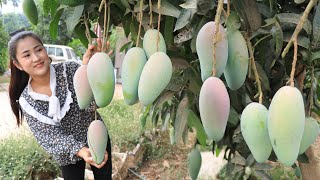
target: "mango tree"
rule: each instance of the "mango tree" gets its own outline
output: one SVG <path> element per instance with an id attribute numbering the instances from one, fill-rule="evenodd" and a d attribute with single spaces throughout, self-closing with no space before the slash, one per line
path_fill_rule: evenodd
<path id="1" fill-rule="evenodd" d="M 170 131 L 172 143 L 179 143 L 186 140 L 189 131 L 196 131 L 197 140 L 189 158 L 190 175 L 196 179 L 201 162 L 197 145 L 211 146 L 214 154 L 225 148 L 225 157 L 228 161 L 227 174 L 232 177 L 268 176 L 265 172 L 271 168 L 266 161 L 278 161 L 286 166 L 301 167 L 303 179 L 314 179 L 320 176 L 319 146 L 320 86 L 320 7 L 317 0 L 288 0 L 284 1 L 268 0 L 257 1 L 253 0 L 216 0 L 179 0 L 175 1 L 161 0 L 104 0 L 100 1 L 86 0 L 76 1 L 44 0 L 43 7 L 44 12 L 51 15 L 50 32 L 51 38 L 56 38 L 60 19 L 64 13 L 68 31 L 75 33 L 86 47 L 97 35 L 93 26 L 98 23 L 103 30 L 103 39 L 107 40 L 111 26 L 122 26 L 126 36 L 131 36 L 131 41 L 121 48 L 127 52 L 124 63 L 123 84 L 125 101 L 131 105 L 140 101 L 144 106 L 143 112 L 140 116 L 141 124 L 145 125 L 145 121 L 152 121 L 153 125 Z M 35 18 L 33 13 L 31 18 Z M 305 152 L 312 143 L 311 147 Z"/>

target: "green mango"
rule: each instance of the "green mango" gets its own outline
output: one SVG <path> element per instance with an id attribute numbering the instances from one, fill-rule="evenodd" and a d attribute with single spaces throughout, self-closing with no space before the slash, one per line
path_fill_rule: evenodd
<path id="1" fill-rule="evenodd" d="M 138 88 L 140 76 L 142 72 L 144 66 L 147 61 L 145 53 L 143 49 L 138 47 L 134 47 L 130 49 L 129 49 L 124 58 L 122 66 L 122 76 L 121 74 L 122 80 L 122 86 L 123 94 L 125 101 L 128 105 L 132 105 L 138 102 L 139 98 L 138 97 Z"/>
<path id="2" fill-rule="evenodd" d="M 190 176 L 192 180 L 196 180 L 198 176 L 201 167 L 202 159 L 201 154 L 197 147 L 194 147 L 190 153 L 189 152 L 188 159 L 188 169 Z"/>
<path id="3" fill-rule="evenodd" d="M 303 98 L 301 92 L 297 88 L 288 86 L 284 86 L 278 90 L 272 99 L 269 109 L 268 120 L 268 129 L 269 135 L 273 149 L 279 161 L 283 163 L 284 165 L 289 166 L 293 165 L 297 158 L 299 153 L 300 144 L 302 139 L 305 123 L 305 111 Z"/>
<path id="4" fill-rule="evenodd" d="M 156 52 L 149 58 L 144 67 L 141 74 L 139 83 L 138 92 L 138 96 L 141 103 L 145 106 L 152 104 L 155 100 L 161 93 L 166 87 L 169 83 L 171 79 L 172 75 L 172 64 L 170 59 L 165 53 L 161 52 Z"/>
<path id="5" fill-rule="evenodd" d="M 257 162 L 262 163 L 266 161 L 269 157 L 272 151 L 272 147 L 269 136 L 267 126 L 268 112 L 267 108 L 263 105 L 255 102 L 253 102 L 248 105 L 245 108 L 242 113 L 241 118 L 240 125 L 242 134 L 253 156 L 256 160 Z"/>
<path id="6" fill-rule="evenodd" d="M 235 30 L 237 31 L 230 31 L 227 33 L 228 45 L 228 58 L 226 67 L 224 73 L 225 78 L 229 88 L 232 90 L 236 90 L 240 88 L 244 83 L 248 70 L 249 57 L 248 50 L 245 38 L 243 36 L 239 30 Z"/>
<path id="7" fill-rule="evenodd" d="M 156 52 L 161 52 L 166 53 L 166 46 L 165 41 L 161 33 L 159 31 L 159 37 L 158 34 L 158 30 L 154 29 L 148 29 L 144 35 L 143 42 L 143 49 L 145 50 L 147 57 L 148 58 L 149 58 Z M 156 42 L 158 42 L 158 36 L 159 38 L 159 43 Z M 156 45 L 158 44 L 158 46 Z M 158 49 L 156 48 L 158 47 Z"/>
<path id="8" fill-rule="evenodd" d="M 213 63 L 213 41 L 216 35 L 217 37 L 217 42 L 215 45 L 215 51 L 216 65 L 215 70 L 216 68 L 216 73 L 215 77 L 220 77 L 223 73 L 225 69 L 227 63 L 228 57 L 228 43 L 227 36 L 223 27 L 220 23 L 219 26 L 219 32 L 215 34 L 216 29 L 215 22 L 211 21 L 211 22 L 206 23 L 200 30 L 197 36 L 196 41 L 196 49 L 199 59 L 200 63 L 201 73 L 202 80 L 203 82 L 212 75 Z"/>
<path id="9" fill-rule="evenodd" d="M 199 107 L 200 115 L 205 131 L 209 138 L 217 142 L 217 141 L 221 140 L 224 135 L 229 115 L 230 109 L 230 99 L 226 88 L 223 82 L 219 78 L 215 77 L 210 77 L 206 79 L 201 88 L 199 98 Z"/>
<path id="10" fill-rule="evenodd" d="M 92 90 L 96 104 L 100 107 L 105 107 L 109 105 L 113 98 L 115 86 L 115 79 L 114 70 L 112 62 L 110 58 L 107 54 L 102 52 L 97 52 L 99 53 L 96 53 L 91 57 L 87 66 L 87 70 L 88 80 Z"/>
<path id="11" fill-rule="evenodd" d="M 311 117 L 307 117 L 305 121 L 304 131 L 302 139 L 300 146 L 299 153 L 300 154 L 304 153 L 309 147 L 310 145 L 314 143 L 319 135 L 320 131 L 318 122 L 313 118 Z"/>
<path id="12" fill-rule="evenodd" d="M 85 109 L 93 100 L 94 99 L 92 90 L 91 89 L 88 79 L 87 72 L 87 65 L 81 65 L 77 70 L 74 75 L 73 79 L 74 87 L 77 99 L 78 104 L 80 108 L 81 109 Z"/>
<path id="13" fill-rule="evenodd" d="M 108 141 L 108 132 L 106 127 L 102 120 L 95 120 L 90 123 L 87 133 L 87 139 L 90 152 L 94 162 L 99 165 L 103 162 L 106 149 Z"/>

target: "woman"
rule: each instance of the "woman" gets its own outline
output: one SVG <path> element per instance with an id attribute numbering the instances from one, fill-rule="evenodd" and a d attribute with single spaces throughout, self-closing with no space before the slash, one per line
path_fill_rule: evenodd
<path id="1" fill-rule="evenodd" d="M 95 108 L 93 101 L 89 107 L 84 110 L 80 110 L 77 101 L 73 84 L 73 76 L 80 64 L 73 62 L 68 62 L 51 65 L 51 60 L 48 55 L 39 36 L 29 31 L 23 31 L 13 36 L 8 44 L 11 70 L 11 76 L 9 88 L 9 94 L 11 107 L 16 118 L 18 126 L 22 123 L 22 119 L 25 118 L 33 134 L 39 143 L 46 151 L 52 155 L 59 165 L 65 180 L 77 180 L 84 179 L 84 175 L 85 163 L 90 164 L 94 174 L 95 180 L 100 180 L 112 179 L 111 145 L 109 139 L 106 151 L 104 161 L 99 165 L 93 162 L 90 152 L 87 146 L 87 131 L 89 124 L 94 120 L 95 114 L 94 112 Z M 91 56 L 97 51 L 101 50 L 101 43 L 98 39 L 98 48 L 91 44 L 83 57 L 83 64 L 87 64 Z"/>

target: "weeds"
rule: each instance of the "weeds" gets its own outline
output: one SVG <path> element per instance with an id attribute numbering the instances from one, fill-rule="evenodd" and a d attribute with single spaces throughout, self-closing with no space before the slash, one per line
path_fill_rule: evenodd
<path id="1" fill-rule="evenodd" d="M 0 159 L 0 179 L 35 179 L 39 179 L 44 178 L 49 179 L 57 176 L 60 172 L 58 165 L 55 162 L 50 155 L 47 154 L 38 144 L 32 135 L 28 133 L 20 133 L 17 135 L 12 135 L 4 139 L 0 143 L 0 150 L 1 154 Z"/>

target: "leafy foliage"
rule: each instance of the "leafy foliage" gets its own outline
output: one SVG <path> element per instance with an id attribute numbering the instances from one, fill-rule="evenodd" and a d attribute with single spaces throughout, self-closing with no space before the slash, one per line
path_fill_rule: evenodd
<path id="1" fill-rule="evenodd" d="M 0 40 L 1 38 L 0 45 L 0 75 L 4 73 L 8 68 L 8 61 L 7 46 L 6 42 L 8 42 L 9 38 L 9 36 L 2 24 L 2 22 L 0 22 Z"/>
<path id="2" fill-rule="evenodd" d="M 38 144 L 31 134 L 26 133 L 26 134 L 21 133 L 17 136 L 13 135 L 5 139 L 1 140 L 0 145 L 0 151 L 3 153 L 0 157 L 1 164 L 0 165 L 0 178 L 3 179 L 51 179 L 56 177 L 59 175 L 60 171 L 58 166 L 55 162 Z"/>

